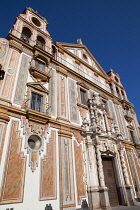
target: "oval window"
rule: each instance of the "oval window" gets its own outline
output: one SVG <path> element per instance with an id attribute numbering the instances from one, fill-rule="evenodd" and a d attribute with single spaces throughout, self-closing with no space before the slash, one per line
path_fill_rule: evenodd
<path id="1" fill-rule="evenodd" d="M 41 25 L 40 21 L 36 18 L 34 17 L 32 17 L 32 21 L 36 26 L 40 27 Z"/>
<path id="2" fill-rule="evenodd" d="M 41 143 L 41 138 L 39 136 L 35 135 L 31 135 L 28 140 L 28 144 L 30 148 L 34 150 L 38 150 L 41 146 L 42 142 Z"/>

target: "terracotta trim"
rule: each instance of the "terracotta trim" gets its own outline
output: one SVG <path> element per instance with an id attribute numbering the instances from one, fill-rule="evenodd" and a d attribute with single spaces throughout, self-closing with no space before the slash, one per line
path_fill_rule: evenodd
<path id="1" fill-rule="evenodd" d="M 82 82 L 77 82 L 77 86 L 78 85 L 82 87 L 85 89 L 89 90 L 89 88 L 85 83 L 81 81 Z"/>
<path id="2" fill-rule="evenodd" d="M 56 73 L 57 72 L 67 77 L 68 75 L 68 74 L 67 70 L 63 69 L 62 68 L 58 66 L 56 69 Z"/>
<path id="3" fill-rule="evenodd" d="M 77 205 L 75 204 L 67 204 L 69 205 L 64 205 L 62 206 L 63 208 L 74 207 Z"/>
<path id="4" fill-rule="evenodd" d="M 87 110 L 88 110 L 88 106 L 80 103 L 77 103 L 77 106 L 81 107 Z"/>
<path id="5" fill-rule="evenodd" d="M 62 120 L 70 123 L 71 122 L 67 119 L 61 117 L 57 117 L 56 120 Z"/>

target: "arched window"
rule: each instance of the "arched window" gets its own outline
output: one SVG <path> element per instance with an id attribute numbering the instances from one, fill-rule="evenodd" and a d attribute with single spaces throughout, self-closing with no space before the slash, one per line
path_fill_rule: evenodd
<path id="1" fill-rule="evenodd" d="M 121 93 L 124 100 L 125 98 L 125 96 L 124 91 L 121 90 Z"/>
<path id="2" fill-rule="evenodd" d="M 111 92 L 113 94 L 114 94 L 113 87 L 111 83 L 109 84 Z"/>
<path id="3" fill-rule="evenodd" d="M 29 42 L 31 35 L 31 30 L 29 28 L 25 27 L 24 27 L 22 31 L 21 38 L 20 39 L 27 43 L 29 43 Z"/>
<path id="4" fill-rule="evenodd" d="M 37 38 L 36 45 L 40 48 L 44 50 L 45 48 L 45 41 L 41 36 L 37 36 Z"/>
<path id="5" fill-rule="evenodd" d="M 118 78 L 115 76 L 115 81 L 118 82 L 119 82 Z"/>
<path id="6" fill-rule="evenodd" d="M 52 48 L 52 52 L 54 60 L 56 57 L 56 49 L 53 45 Z"/>
<path id="7" fill-rule="evenodd" d="M 117 88 L 119 87 L 116 87 L 116 91 L 119 98 L 121 98 L 119 89 Z"/>

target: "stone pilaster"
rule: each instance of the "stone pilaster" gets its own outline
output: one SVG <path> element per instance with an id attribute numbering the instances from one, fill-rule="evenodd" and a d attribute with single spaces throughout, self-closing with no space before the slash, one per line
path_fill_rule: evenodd
<path id="1" fill-rule="evenodd" d="M 124 178 L 126 191 L 127 195 L 127 205 L 136 205 L 136 203 L 133 192 L 132 186 L 130 184 L 128 173 L 124 157 L 124 149 L 122 146 L 120 149 L 120 157 L 122 169 Z"/>
<path id="2" fill-rule="evenodd" d="M 87 189 L 89 204 L 90 209 L 100 209 L 100 202 L 99 187 L 98 174 L 97 169 L 96 156 L 95 149 L 94 145 L 92 141 L 92 136 L 93 132 L 91 130 L 90 132 L 89 122 L 86 120 L 84 120 L 83 123 L 83 128 L 85 128 L 85 131 L 82 132 L 83 137 L 84 135 L 84 139 L 86 150 L 86 167 L 88 172 L 87 183 Z"/>

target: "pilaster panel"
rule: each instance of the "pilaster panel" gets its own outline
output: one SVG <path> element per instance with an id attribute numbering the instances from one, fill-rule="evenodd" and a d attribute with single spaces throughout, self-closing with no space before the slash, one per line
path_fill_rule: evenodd
<path id="1" fill-rule="evenodd" d="M 61 137 L 61 159 L 62 175 L 61 179 L 62 183 L 62 206 L 63 208 L 67 208 L 70 207 L 75 206 L 75 200 L 74 183 L 73 166 L 72 143 L 72 139 L 65 137 Z"/>
<path id="2" fill-rule="evenodd" d="M 77 192 L 77 196 L 78 204 L 82 203 L 81 202 L 81 198 L 86 197 L 86 193 L 85 184 L 83 178 L 84 180 L 84 175 L 83 160 L 82 147 L 81 143 L 79 146 L 76 142 L 77 141 L 74 141 L 74 145 L 75 157 L 75 162 L 76 174 L 76 178 Z"/>
<path id="3" fill-rule="evenodd" d="M 23 194 L 24 177 L 25 173 L 25 167 L 26 159 L 21 151 L 21 145 L 22 139 L 20 136 L 20 131 L 18 130 L 18 126 L 19 122 L 17 121 L 12 121 L 12 123 L 10 137 L 8 149 L 7 158 L 6 162 L 5 167 L 2 189 L 1 199 L 1 203 L 13 203 L 22 202 Z"/>
<path id="4" fill-rule="evenodd" d="M 42 160 L 41 161 L 41 172 L 40 189 L 40 200 L 43 200 L 56 199 L 56 131 L 52 130 L 51 132 L 51 136 L 49 140 L 49 143 L 46 143 L 46 154 Z"/>
<path id="5" fill-rule="evenodd" d="M 69 80 L 69 95 L 70 111 L 70 117 L 72 122 L 78 123 L 79 121 L 79 114 L 77 106 L 77 102 L 76 97 L 77 97 L 76 92 L 76 82 L 70 79 Z"/>
<path id="6" fill-rule="evenodd" d="M 0 123 L 0 163 L 1 161 L 1 160 L 3 149 L 5 137 L 7 128 L 7 124 L 5 123 Z"/>
<path id="7" fill-rule="evenodd" d="M 20 69 L 18 77 L 17 85 L 16 90 L 14 101 L 14 103 L 19 104 L 21 105 L 24 99 L 25 90 L 26 90 L 27 75 L 29 66 L 29 62 L 30 58 L 24 54 L 23 53 L 21 62 L 20 67 Z"/>

